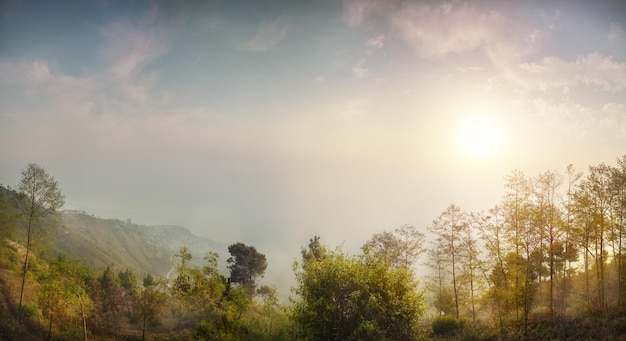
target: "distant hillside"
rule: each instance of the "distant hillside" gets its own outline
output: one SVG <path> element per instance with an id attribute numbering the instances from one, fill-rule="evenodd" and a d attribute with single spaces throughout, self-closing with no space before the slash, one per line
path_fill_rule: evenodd
<path id="1" fill-rule="evenodd" d="M 144 226 L 135 224 L 117 219 L 104 219 L 95 217 L 82 212 L 66 211 L 62 216 L 55 240 L 56 248 L 66 254 L 81 258 L 90 266 L 97 268 L 108 266 L 118 269 L 128 267 L 134 270 L 141 276 L 147 273 L 158 276 L 166 276 L 171 269 L 175 261 L 171 257 L 177 253 L 180 245 L 186 245 L 193 257 L 193 263 L 201 264 L 204 256 L 208 250 L 217 252 L 220 256 L 220 263 L 224 264 L 227 256 L 227 248 L 225 244 L 192 234 L 189 230 L 178 226 Z"/>

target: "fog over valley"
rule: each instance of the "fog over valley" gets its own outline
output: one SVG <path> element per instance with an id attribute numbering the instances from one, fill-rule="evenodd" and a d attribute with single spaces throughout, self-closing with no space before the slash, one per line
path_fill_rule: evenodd
<path id="1" fill-rule="evenodd" d="M 0 3 L 0 181 L 5 205 L 0 208 L 6 262 L 0 288 L 6 288 L 6 308 L 22 311 L 22 294 L 44 333 L 62 330 L 65 323 L 78 325 L 75 333 L 141 338 L 129 308 L 112 333 L 89 328 L 95 320 L 78 316 L 72 302 L 62 313 L 40 303 L 32 288 L 70 284 L 51 281 L 69 265 L 59 254 L 80 258 L 94 274 L 64 280 L 83 283 L 75 297 L 90 297 L 95 312 L 108 311 L 98 293 L 89 291 L 96 279 L 115 275 L 130 282 L 127 267 L 136 273 L 139 292 L 167 293 L 167 307 L 178 305 L 179 316 L 170 311 L 153 334 L 162 338 L 194 329 L 199 340 L 272 334 L 257 316 L 275 316 L 263 309 L 291 311 L 278 317 L 286 335 L 327 340 L 314 323 L 306 318 L 319 297 L 307 296 L 317 279 L 359 278 L 367 286 L 373 276 L 400 283 L 397 295 L 413 305 L 401 329 L 383 331 L 376 326 L 389 324 L 371 316 L 367 323 L 354 322 L 354 334 L 333 335 L 337 338 L 411 339 L 423 319 L 454 315 L 455 321 L 486 321 L 499 338 L 532 338 L 531 320 L 537 316 L 587 318 L 573 313 L 611 307 L 596 304 L 621 298 L 622 235 L 620 179 L 626 144 L 626 6 L 619 1 L 456 1 L 351 0 L 333 1 L 27 1 L 7 0 Z M 470 229 L 480 251 L 482 282 L 473 291 L 464 276 L 459 287 L 433 286 L 433 264 L 452 263 L 428 253 L 442 237 L 437 232 L 456 225 Z M 54 178 L 64 205 L 39 206 L 28 216 L 24 180 L 29 168 L 34 179 Z M 191 281 L 194 276 L 206 295 L 200 308 L 169 292 L 175 277 Z M 495 257 L 483 228 L 502 225 L 503 251 Z M 582 301 L 584 275 L 603 279 L 588 289 L 606 288 L 606 296 Z M 528 245 L 528 254 L 520 254 L 519 226 L 537 228 L 537 245 Z M 612 203 L 598 213 L 584 205 L 604 196 L 586 198 L 592 188 L 603 188 Z M 501 289 L 512 293 L 516 287 L 527 296 L 511 306 L 496 305 Z M 382 279 L 379 286 L 351 290 L 371 293 L 368 305 L 354 311 L 369 311 L 377 292 L 390 292 Z M 525 260 L 524 282 L 507 283 Z M 581 252 L 591 237 L 603 242 L 597 251 Z M 606 225 L 607 230 L 585 233 L 571 229 Z M 334 267 L 345 269 L 344 278 L 323 272 Z M 15 325 L 15 338 L 26 325 L 17 314 Z M 457 263 L 441 273 L 456 279 Z M 551 240 L 542 232 L 551 227 L 559 228 Z M 456 308 L 441 303 L 456 295 Z M 152 277 L 143 288 L 144 276 L 153 269 Z M 272 308 L 276 294 L 283 310 Z M 588 338 L 607 336 L 602 330 Z M 408 248 L 420 255 L 409 258 Z M 460 258 L 473 259 L 469 250 Z"/>

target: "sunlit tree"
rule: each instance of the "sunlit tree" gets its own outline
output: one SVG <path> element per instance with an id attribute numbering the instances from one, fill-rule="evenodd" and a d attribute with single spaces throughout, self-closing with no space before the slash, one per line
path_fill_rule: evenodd
<path id="1" fill-rule="evenodd" d="M 506 255 L 509 251 L 509 246 L 505 237 L 505 232 L 504 219 L 502 215 L 502 210 L 499 206 L 495 206 L 486 214 L 475 214 L 472 220 L 476 227 L 482 240 L 489 257 L 481 270 L 489 287 L 487 294 L 487 298 L 493 302 L 492 310 L 492 314 L 494 318 L 498 323 L 500 334 L 504 334 L 504 323 L 511 308 L 510 304 L 511 300 L 510 282 L 509 271 L 506 262 Z"/>
<path id="2" fill-rule="evenodd" d="M 606 286 L 605 279 L 606 256 L 607 250 L 607 237 L 610 231 L 610 220 L 609 215 L 612 204 L 612 199 L 610 191 L 610 168 L 604 164 L 589 167 L 589 173 L 580 181 L 575 196 L 577 203 L 577 212 L 581 223 L 580 228 L 582 229 L 579 233 L 583 239 L 585 251 L 593 256 L 594 264 L 594 268 L 596 276 L 595 290 L 597 294 L 595 308 L 602 309 L 606 306 L 605 295 Z M 590 287 L 587 283 L 587 291 Z M 588 266 L 585 271 L 588 273 Z"/>
<path id="3" fill-rule="evenodd" d="M 87 320 L 95 308 L 94 303 L 89 295 L 89 285 L 92 280 L 92 271 L 83 263 L 60 254 L 49 263 L 48 271 L 40 275 L 38 279 L 41 285 L 39 292 L 39 302 L 43 315 L 48 321 L 48 338 L 53 339 L 53 325 L 58 325 L 59 339 L 74 339 L 78 337 L 78 333 L 72 333 L 73 330 L 80 331 L 80 335 L 83 340 L 87 339 L 88 332 L 87 327 Z"/>
<path id="4" fill-rule="evenodd" d="M 617 159 L 617 166 L 612 168 L 611 177 L 611 191 L 613 198 L 612 202 L 613 238 L 614 262 L 616 270 L 617 286 L 618 293 L 617 298 L 618 305 L 623 310 L 626 306 L 626 301 L 624 292 L 626 288 L 626 279 L 625 272 L 623 268 L 625 266 L 623 250 L 624 250 L 624 237 L 626 233 L 626 155 Z"/>
<path id="5" fill-rule="evenodd" d="M 449 281 L 448 258 L 445 254 L 445 251 L 437 247 L 432 247 L 426 252 L 427 258 L 425 263 L 431 270 L 430 275 L 427 277 L 426 286 L 434 296 L 433 300 L 433 304 L 439 316 L 447 315 L 451 315 L 455 313 L 455 305 L 453 292 L 448 284 Z"/>
<path id="6" fill-rule="evenodd" d="M 179 251 L 174 257 L 178 258 L 181 261 L 175 266 L 178 273 L 170 288 L 171 295 L 175 302 L 172 310 L 177 317 L 178 323 L 178 328 L 182 329 L 182 316 L 190 309 L 193 304 L 192 287 L 191 268 L 188 263 L 192 260 L 192 256 L 189 252 L 187 246 L 180 246 Z"/>
<path id="7" fill-rule="evenodd" d="M 19 303 L 19 309 L 21 309 L 23 301 L 25 282 L 29 264 L 29 254 L 31 250 L 31 239 L 33 230 L 42 217 L 53 215 L 64 205 L 64 197 L 60 190 L 58 182 L 53 177 L 48 174 L 44 168 L 31 162 L 21 173 L 21 180 L 17 187 L 18 192 L 25 202 L 23 206 L 23 213 L 28 223 L 26 250 L 24 258 L 22 279 Z"/>
<path id="8" fill-rule="evenodd" d="M 476 233 L 477 224 L 474 222 L 475 216 L 467 214 L 465 216 L 466 221 L 461 232 L 461 256 L 462 271 L 461 275 L 463 280 L 467 283 L 469 298 L 469 302 L 471 310 L 472 321 L 476 322 L 477 315 L 476 311 L 477 297 L 482 282 L 482 262 L 480 258 L 480 250 Z"/>
<path id="9" fill-rule="evenodd" d="M 442 256 L 448 269 L 451 274 L 452 287 L 454 296 L 455 312 L 455 316 L 458 320 L 460 316 L 460 295 L 461 285 L 459 278 L 461 271 L 463 252 L 465 251 L 462 240 L 463 236 L 463 231 L 468 228 L 468 224 L 465 213 L 456 205 L 452 204 L 434 220 L 428 229 L 435 237 L 435 243 L 433 247 L 442 251 Z"/>
<path id="10" fill-rule="evenodd" d="M 411 271 L 405 267 L 392 267 L 388 260 L 373 255 L 361 257 L 347 255 L 338 251 L 324 251 L 325 257 L 303 259 L 301 264 L 296 267 L 296 275 L 298 286 L 295 291 L 298 296 L 292 307 L 292 316 L 301 329 L 303 338 L 311 340 L 413 340 L 418 338 L 416 323 L 423 310 L 422 304 L 423 300 L 422 294 L 417 291 L 417 283 Z"/>
<path id="11" fill-rule="evenodd" d="M 387 260 L 395 267 L 403 266 L 409 268 L 418 261 L 419 256 L 425 251 L 424 242 L 425 238 L 424 234 L 411 225 L 406 225 L 397 228 L 392 232 L 387 231 L 375 234 L 370 238 L 362 248 L 363 252 L 367 254 L 372 254 Z"/>
<path id="12" fill-rule="evenodd" d="M 549 273 L 549 283 L 548 306 L 551 315 L 554 316 L 554 301 L 555 279 L 557 268 L 557 264 L 564 255 L 563 241 L 564 231 L 563 213 L 560 204 L 560 197 L 559 190 L 563 181 L 561 175 L 554 171 L 547 171 L 533 179 L 533 188 L 535 223 L 539 230 L 541 248 L 539 252 L 541 259 L 546 253 Z"/>

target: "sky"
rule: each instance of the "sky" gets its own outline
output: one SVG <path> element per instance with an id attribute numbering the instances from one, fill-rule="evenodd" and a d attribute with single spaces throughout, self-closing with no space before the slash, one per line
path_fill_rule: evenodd
<path id="1" fill-rule="evenodd" d="M 485 211 L 497 204 L 504 193 L 504 176 L 517 169 L 532 177 L 547 170 L 563 171 L 570 162 L 580 170 L 601 163 L 613 164 L 626 150 L 626 6 L 619 1 L 396 1 L 392 0 L 336 1 L 19 1 L 0 1 L 0 183 L 15 187 L 27 163 L 38 163 L 59 181 L 69 209 L 83 210 L 104 218 L 132 219 L 136 224 L 179 224 L 198 234 L 229 244 L 238 241 L 254 245 L 268 256 L 270 278 L 280 282 L 303 246 L 317 234 L 327 246 L 356 250 L 375 233 L 409 224 L 424 230 L 452 202 L 469 211 Z"/>

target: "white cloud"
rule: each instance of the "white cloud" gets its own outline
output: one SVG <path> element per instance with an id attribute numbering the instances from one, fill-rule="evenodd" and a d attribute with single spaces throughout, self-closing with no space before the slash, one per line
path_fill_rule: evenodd
<path id="1" fill-rule="evenodd" d="M 168 29 L 159 18 L 159 10 L 153 6 L 136 22 L 130 22 L 126 20 L 118 20 L 101 29 L 100 34 L 105 39 L 100 50 L 105 60 L 106 66 L 106 73 L 101 72 L 95 76 L 103 83 L 111 87 L 111 91 L 123 95 L 123 98 L 133 102 L 146 103 L 151 99 L 151 95 L 157 76 L 156 71 L 146 71 L 148 65 L 169 50 L 167 44 Z"/>
<path id="2" fill-rule="evenodd" d="M 9 61 L 4 61 L 0 60 L 0 83 L 13 84 L 40 83 L 39 84 L 50 82 L 58 82 L 62 81 L 66 82 L 72 79 L 78 79 L 76 78 L 63 76 L 51 70 L 55 66 L 51 66 L 48 61 L 42 60 L 36 60 L 29 62 L 25 62 L 25 61 L 17 63 Z"/>
<path id="3" fill-rule="evenodd" d="M 368 40 L 365 44 L 367 46 L 372 48 L 379 49 L 383 47 L 384 39 L 385 38 L 384 34 L 380 34 L 378 35 L 373 37 Z"/>
<path id="4" fill-rule="evenodd" d="M 625 105 L 622 103 L 607 103 L 602 107 L 602 111 L 610 115 L 614 116 L 618 116 L 623 115 L 626 113 L 625 109 Z"/>
<path id="5" fill-rule="evenodd" d="M 528 113 L 534 124 L 542 127 L 555 143 L 561 140 L 587 138 L 591 139 L 610 138 L 624 138 L 625 134 L 624 103 L 604 103 L 602 98 L 614 98 L 618 101 L 626 89 L 626 62 L 616 61 L 613 57 L 597 53 L 590 53 L 570 61 L 555 57 L 546 57 L 536 62 L 523 63 L 511 68 L 509 73 L 498 80 L 503 84 L 510 86 L 516 97 L 515 101 L 523 113 Z"/>
<path id="6" fill-rule="evenodd" d="M 278 19 L 270 23 L 265 23 L 261 24 L 254 37 L 248 41 L 240 45 L 240 49 L 257 52 L 267 51 L 276 45 L 285 38 L 289 29 L 288 25 L 284 24 Z"/>
<path id="7" fill-rule="evenodd" d="M 18 108 L 18 112 L 25 112 L 40 113 L 41 117 L 51 117 L 58 113 L 62 117 L 70 115 L 83 114 L 89 111 L 92 105 L 91 94 L 101 88 L 97 80 L 89 76 L 81 77 L 68 76 L 59 71 L 47 61 L 41 60 L 36 60 L 31 62 L 18 62 L 0 61 L 0 86 L 16 89 L 29 89 L 25 91 L 19 91 L 19 97 L 7 98 L 2 109 L 11 108 Z"/>
<path id="8" fill-rule="evenodd" d="M 521 33 L 515 33 L 519 29 L 510 19 L 495 11 L 487 12 L 480 12 L 467 5 L 459 6 L 445 2 L 439 5 L 432 5 L 428 3 L 406 3 L 389 14 L 392 28 L 414 51 L 420 57 L 430 59 L 454 53 L 461 53 L 483 48 L 494 57 L 500 54 L 516 41 Z"/>
<path id="9" fill-rule="evenodd" d="M 600 123 L 606 129 L 612 130 L 613 129 L 617 129 L 617 137 L 622 138 L 626 138 L 626 106 L 622 103 L 607 103 L 602 107 L 601 112 L 603 116 Z"/>
<path id="10" fill-rule="evenodd" d="M 461 73 L 465 73 L 473 71 L 482 71 L 483 69 L 483 68 L 475 66 L 471 66 L 471 67 L 460 68 L 462 67 L 457 68 L 457 72 L 458 71 Z"/>
<path id="11" fill-rule="evenodd" d="M 622 91 L 626 89 L 626 62 L 619 62 L 610 56 L 605 56 L 599 53 L 594 53 L 579 57 L 576 60 L 569 62 L 556 57 L 547 57 L 538 62 L 524 63 L 519 65 L 519 70 L 516 76 L 516 82 L 527 90 L 535 90 L 545 91 L 553 89 L 563 89 L 564 87 L 583 86 L 599 91 L 616 92 Z"/>
<path id="12" fill-rule="evenodd" d="M 372 0 L 343 0 L 343 19 L 349 26 L 354 27 L 359 26 L 367 16 L 368 16 L 384 3 L 382 1 Z"/>
<path id="13" fill-rule="evenodd" d="M 164 53 L 166 49 L 155 25 L 149 23 L 147 24 L 134 25 L 125 21 L 120 21 L 112 24 L 102 29 L 101 33 L 105 39 L 105 43 L 102 50 L 110 64 L 110 72 L 117 78 L 121 80 L 127 80 L 131 79 L 139 73 L 145 65 Z"/>
<path id="14" fill-rule="evenodd" d="M 47 62 L 40 62 L 36 61 L 31 64 L 30 73 L 31 78 L 35 81 L 38 82 L 42 82 L 50 79 L 51 77 L 49 68 Z"/>
<path id="15" fill-rule="evenodd" d="M 368 75 L 369 70 L 362 65 L 365 63 L 365 59 L 361 59 L 352 69 L 352 73 L 355 78 L 362 78 Z"/>
<path id="16" fill-rule="evenodd" d="M 539 128 L 545 132 L 550 132 L 550 139 L 554 140 L 558 140 L 565 137 L 570 138 L 570 137 L 581 138 L 589 135 L 597 126 L 599 118 L 596 111 L 592 108 L 578 103 L 571 103 L 562 101 L 548 97 L 539 97 L 518 102 L 518 107 L 530 115 L 526 119 L 538 127 L 537 131 L 529 133 L 541 135 Z"/>

